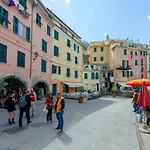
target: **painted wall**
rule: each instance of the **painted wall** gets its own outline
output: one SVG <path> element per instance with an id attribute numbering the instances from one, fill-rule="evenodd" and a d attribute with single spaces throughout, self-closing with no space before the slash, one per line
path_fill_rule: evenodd
<path id="1" fill-rule="evenodd" d="M 147 64 L 147 78 L 150 79 L 150 50 L 147 50 L 147 58 L 146 56 Z"/>

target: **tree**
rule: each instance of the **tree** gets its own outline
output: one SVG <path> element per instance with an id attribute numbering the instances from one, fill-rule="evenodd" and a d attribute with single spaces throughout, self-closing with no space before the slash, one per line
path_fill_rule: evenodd
<path id="1" fill-rule="evenodd" d="M 0 78 L 0 90 L 1 90 L 6 87 L 7 83 L 5 82 L 3 78 Z"/>

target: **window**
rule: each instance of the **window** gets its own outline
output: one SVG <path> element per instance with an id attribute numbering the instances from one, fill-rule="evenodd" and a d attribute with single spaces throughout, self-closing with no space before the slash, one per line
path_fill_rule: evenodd
<path id="1" fill-rule="evenodd" d="M 129 71 L 127 71 L 127 77 L 129 77 Z"/>
<path id="2" fill-rule="evenodd" d="M 142 58 L 141 60 L 141 65 L 142 67 L 144 62 Z"/>
<path id="3" fill-rule="evenodd" d="M 144 77 L 143 73 L 141 76 L 141 79 L 145 78 Z"/>
<path id="4" fill-rule="evenodd" d="M 144 67 L 141 67 L 141 72 L 144 72 Z"/>
<path id="5" fill-rule="evenodd" d="M 70 49 L 71 45 L 70 40 L 68 38 L 67 41 L 67 47 L 69 47 Z"/>
<path id="6" fill-rule="evenodd" d="M 91 73 L 91 79 L 94 79 L 94 73 Z"/>
<path id="7" fill-rule="evenodd" d="M 20 36 L 20 37 L 24 38 L 24 27 L 25 29 L 24 25 L 25 24 L 23 24 L 19 21 L 17 17 L 14 16 L 13 21 L 13 32 Z"/>
<path id="8" fill-rule="evenodd" d="M 130 51 L 130 55 L 132 56 L 133 55 L 133 51 Z"/>
<path id="9" fill-rule="evenodd" d="M 130 71 L 130 77 L 134 76 L 133 75 L 133 71 Z"/>
<path id="10" fill-rule="evenodd" d="M 122 77 L 123 77 L 127 76 L 125 75 L 125 71 L 122 71 Z"/>
<path id="11" fill-rule="evenodd" d="M 99 79 L 99 75 L 100 74 L 96 73 L 96 79 Z"/>
<path id="12" fill-rule="evenodd" d="M 67 52 L 67 60 L 70 61 L 71 59 L 71 54 Z"/>
<path id="13" fill-rule="evenodd" d="M 4 8 L 1 6 L 0 7 L 0 24 L 7 28 L 8 28 L 8 24 L 10 24 L 9 20 L 8 19 L 8 11 Z"/>
<path id="14" fill-rule="evenodd" d="M 94 48 L 94 52 L 97 52 L 97 48 Z"/>
<path id="15" fill-rule="evenodd" d="M 59 39 L 59 32 L 55 30 L 54 31 L 54 39 L 58 41 Z"/>
<path id="16" fill-rule="evenodd" d="M 104 57 L 100 57 L 100 60 L 103 61 L 104 61 Z"/>
<path id="17" fill-rule="evenodd" d="M 98 58 L 94 57 L 94 61 L 98 60 L 96 59 Z"/>
<path id="18" fill-rule="evenodd" d="M 79 54 L 80 50 L 79 45 L 77 48 L 77 51 Z"/>
<path id="19" fill-rule="evenodd" d="M 142 53 L 144 52 L 140 51 L 140 55 L 144 54 Z"/>
<path id="20" fill-rule="evenodd" d="M 42 51 L 47 53 L 47 43 L 43 38 L 42 41 Z"/>
<path id="21" fill-rule="evenodd" d="M 124 49 L 124 55 L 127 55 L 127 49 Z"/>
<path id="22" fill-rule="evenodd" d="M 54 56 L 57 56 L 58 58 L 59 54 L 59 47 L 58 47 L 54 45 Z"/>
<path id="23" fill-rule="evenodd" d="M 78 78 L 78 71 L 75 71 L 75 78 Z"/>
<path id="24" fill-rule="evenodd" d="M 26 39 L 29 43 L 30 39 L 30 28 L 28 27 L 26 27 Z"/>
<path id="25" fill-rule="evenodd" d="M 47 70 L 47 64 L 46 60 L 41 59 L 41 72 L 46 72 Z"/>
<path id="26" fill-rule="evenodd" d="M 135 64 L 137 67 L 138 63 L 138 60 L 135 60 Z"/>
<path id="27" fill-rule="evenodd" d="M 49 25 L 47 25 L 47 35 L 51 36 L 50 35 L 51 33 L 51 29 Z"/>
<path id="28" fill-rule="evenodd" d="M 0 62 L 3 63 L 7 63 L 7 46 L 1 43 L 0 44 Z"/>
<path id="29" fill-rule="evenodd" d="M 41 17 L 37 12 L 36 14 L 36 23 L 40 28 L 42 24 L 41 21 Z"/>
<path id="30" fill-rule="evenodd" d="M 150 62 L 150 56 L 149 58 L 149 64 Z"/>
<path id="31" fill-rule="evenodd" d="M 17 54 L 17 66 L 19 67 L 23 67 L 24 69 L 25 65 L 25 53 L 18 51 Z"/>
<path id="32" fill-rule="evenodd" d="M 59 74 L 60 76 L 61 72 L 61 66 L 52 65 L 52 74 Z"/>
<path id="33" fill-rule="evenodd" d="M 103 46 L 102 48 L 101 46 L 100 51 L 103 52 L 104 50 Z"/>
<path id="34" fill-rule="evenodd" d="M 84 79 L 88 79 L 88 73 L 84 73 Z"/>
<path id="35" fill-rule="evenodd" d="M 78 57 L 75 56 L 75 64 L 78 64 Z"/>
<path id="36" fill-rule="evenodd" d="M 25 8 L 23 9 L 27 9 L 27 2 L 26 4 L 27 0 L 19 0 L 19 3 Z"/>
<path id="37" fill-rule="evenodd" d="M 70 68 L 67 68 L 66 71 L 66 76 L 69 77 L 70 77 Z"/>
<path id="38" fill-rule="evenodd" d="M 138 54 L 138 52 L 136 50 L 135 53 L 136 57 Z"/>
<path id="39" fill-rule="evenodd" d="M 76 51 L 76 47 L 77 49 L 75 42 L 74 44 L 74 51 Z"/>
<path id="40" fill-rule="evenodd" d="M 145 50 L 143 53 L 144 57 L 146 54 Z"/>
<path id="41" fill-rule="evenodd" d="M 105 72 L 103 72 L 103 78 L 107 77 L 106 76 Z"/>

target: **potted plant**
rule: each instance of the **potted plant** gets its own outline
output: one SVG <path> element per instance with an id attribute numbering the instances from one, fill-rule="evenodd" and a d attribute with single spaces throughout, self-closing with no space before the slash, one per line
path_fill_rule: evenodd
<path id="1" fill-rule="evenodd" d="M 83 103 L 83 100 L 84 98 L 82 93 L 80 93 L 78 101 L 79 103 Z"/>
<path id="2" fill-rule="evenodd" d="M 114 86 L 111 90 L 112 92 L 112 96 L 115 97 L 116 97 L 116 94 L 117 90 Z"/>

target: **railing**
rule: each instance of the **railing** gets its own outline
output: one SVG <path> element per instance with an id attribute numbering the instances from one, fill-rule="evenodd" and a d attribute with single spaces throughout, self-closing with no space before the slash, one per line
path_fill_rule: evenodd
<path id="1" fill-rule="evenodd" d="M 125 66 L 119 66 L 115 68 L 118 70 L 130 70 L 131 68 L 131 66 L 127 66 L 123 65 Z"/>

